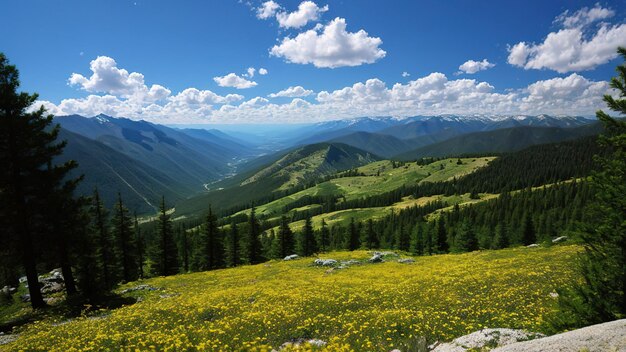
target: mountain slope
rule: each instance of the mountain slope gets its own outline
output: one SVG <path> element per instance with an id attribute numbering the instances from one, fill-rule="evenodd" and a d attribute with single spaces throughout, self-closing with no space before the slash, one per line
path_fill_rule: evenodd
<path id="1" fill-rule="evenodd" d="M 204 183 L 221 178 L 233 171 L 228 164 L 241 156 L 241 148 L 225 142 L 218 138 L 214 141 L 203 139 L 195 138 L 181 131 L 143 121 L 137 121 L 121 118 L 114 118 L 103 115 L 90 118 L 75 115 L 58 117 L 54 120 L 65 129 L 106 145 L 134 160 L 144 163 L 187 185 L 192 189 L 201 190 Z"/>
<path id="2" fill-rule="evenodd" d="M 63 154 L 59 157 L 59 161 L 74 160 L 79 161 L 79 167 L 73 171 L 73 177 L 84 173 L 85 177 L 78 187 L 77 193 L 90 196 L 97 187 L 105 205 L 110 209 L 117 199 L 118 192 L 120 192 L 127 207 L 139 213 L 154 212 L 161 196 L 165 196 L 168 200 L 177 201 L 194 192 L 192 188 L 176 179 L 165 174 L 149 165 L 131 158 L 99 142 L 61 128 L 59 138 L 68 142 Z"/>
<path id="3" fill-rule="evenodd" d="M 205 194 L 181 201 L 176 207 L 176 214 L 181 215 L 188 215 L 204 212 L 210 203 L 216 210 L 225 210 L 239 207 L 246 208 L 252 203 L 263 203 L 282 196 L 296 189 L 300 189 L 308 183 L 332 174 L 364 165 L 380 159 L 379 157 L 370 153 L 344 144 L 334 143 L 321 143 L 298 148 L 287 153 L 282 152 L 276 157 L 262 158 L 271 162 L 250 172 L 217 183 L 211 186 L 218 188 Z"/>
<path id="4" fill-rule="evenodd" d="M 434 157 L 451 156 L 475 153 L 497 153 L 517 151 L 533 145 L 557 142 L 575 139 L 580 137 L 598 134 L 601 128 L 598 123 L 575 128 L 541 127 L 535 127 L 525 126 L 501 129 L 491 131 L 466 134 L 400 154 L 394 157 L 399 160 L 413 160 L 425 157 Z"/>
<path id="5" fill-rule="evenodd" d="M 331 140 L 331 142 L 345 144 L 385 157 L 396 155 L 405 151 L 411 149 L 412 145 L 404 141 L 389 135 L 365 132 L 355 132 Z"/>

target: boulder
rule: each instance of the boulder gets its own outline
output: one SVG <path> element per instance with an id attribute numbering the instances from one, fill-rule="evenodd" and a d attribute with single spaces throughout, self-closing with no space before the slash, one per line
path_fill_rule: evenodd
<path id="1" fill-rule="evenodd" d="M 566 241 L 568 238 L 568 236 L 562 236 L 558 237 L 552 240 L 552 243 L 558 243 Z"/>
<path id="2" fill-rule="evenodd" d="M 383 262 L 383 254 L 379 252 L 375 252 L 371 258 L 367 260 L 371 263 L 376 263 Z"/>
<path id="3" fill-rule="evenodd" d="M 321 259 L 319 258 L 314 261 L 314 265 L 319 266 L 334 266 L 338 264 L 337 260 L 331 259 Z"/>
<path id="4" fill-rule="evenodd" d="M 413 263 L 416 261 L 412 258 L 401 258 L 403 259 L 398 259 L 398 263 L 408 264 Z"/>
<path id="5" fill-rule="evenodd" d="M 30 302 L 31 299 L 30 294 L 23 294 L 25 295 L 21 295 L 20 298 L 22 302 Z"/>
<path id="6" fill-rule="evenodd" d="M 121 294 L 125 294 L 131 292 L 144 290 L 149 291 L 155 291 L 159 289 L 146 284 L 142 284 L 134 287 L 133 287 L 120 291 Z"/>
<path id="7" fill-rule="evenodd" d="M 528 248 L 535 248 L 539 247 L 539 244 L 531 244 L 526 246 Z"/>
<path id="8" fill-rule="evenodd" d="M 23 276 L 19 278 L 19 283 L 24 283 L 28 281 L 26 276 Z"/>
<path id="9" fill-rule="evenodd" d="M 283 260 L 286 261 L 299 259 L 299 256 L 297 254 L 294 254 L 286 256 Z"/>
<path id="10" fill-rule="evenodd" d="M 525 341 L 545 336 L 539 333 L 535 333 L 517 329 L 511 329 L 497 328 L 495 329 L 484 329 L 465 335 L 453 340 L 452 342 L 429 346 L 433 352 L 462 352 L 472 350 L 479 350 L 501 346 L 503 346 L 521 341 Z"/>

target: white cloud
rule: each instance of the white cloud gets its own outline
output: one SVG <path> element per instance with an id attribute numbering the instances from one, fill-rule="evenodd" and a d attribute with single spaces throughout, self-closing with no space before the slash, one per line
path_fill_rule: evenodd
<path id="1" fill-rule="evenodd" d="M 283 90 L 282 90 L 276 93 L 269 94 L 268 96 L 272 98 L 281 97 L 304 97 L 313 94 L 313 90 L 308 90 L 304 88 L 301 86 L 293 86 Z"/>
<path id="2" fill-rule="evenodd" d="M 242 123 L 249 122 L 266 123 L 309 122 L 365 116 L 404 116 L 450 114 L 496 114 L 501 115 L 516 114 L 591 115 L 598 109 L 604 108 L 603 94 L 612 93 L 607 82 L 593 81 L 575 73 L 569 75 L 535 82 L 522 89 L 497 91 L 495 87 L 487 82 L 470 79 L 450 79 L 442 73 L 435 72 L 408 82 L 389 85 L 380 79 L 374 78 L 339 89 L 319 92 L 312 103 L 297 97 L 288 102 L 279 104 L 270 102 L 267 98 L 257 97 L 246 100 L 243 95 L 233 94 L 222 96 L 207 90 L 188 88 L 174 94 L 162 86 L 157 84 L 145 89 L 140 86 L 131 95 L 128 88 L 118 89 L 119 93 L 98 95 L 92 94 L 84 98 L 66 99 L 57 104 L 46 101 L 39 101 L 55 115 L 78 114 L 92 116 L 102 113 L 114 116 L 143 119 L 159 123 Z M 292 97 L 314 94 L 300 85 L 272 94 L 268 97 Z"/>
<path id="3" fill-rule="evenodd" d="M 562 73 L 577 71 L 591 70 L 600 65 L 604 64 L 617 57 L 616 47 L 626 45 L 626 24 L 618 24 L 614 25 L 604 22 L 599 23 L 594 29 L 591 25 L 599 21 L 612 17 L 614 13 L 611 9 L 603 8 L 598 4 L 593 8 L 584 8 L 572 14 L 566 11 L 555 19 L 555 23 L 564 27 L 556 32 L 549 33 L 541 44 L 519 42 L 509 48 L 508 63 L 526 69 L 549 69 Z"/>
<path id="4" fill-rule="evenodd" d="M 346 20 L 342 18 L 336 18 L 324 27 L 321 33 L 316 30 L 309 30 L 299 34 L 294 38 L 285 37 L 280 44 L 273 47 L 270 51 L 271 55 L 285 58 L 288 62 L 302 64 L 312 64 L 317 67 L 334 68 L 345 66 L 357 66 L 367 63 L 372 63 L 384 57 L 387 53 L 378 47 L 382 44 L 382 39 L 375 37 L 369 37 L 367 32 L 363 30 L 354 33 L 346 32 Z"/>
<path id="5" fill-rule="evenodd" d="M 472 74 L 477 73 L 477 72 L 491 68 L 495 66 L 495 64 L 491 63 L 486 59 L 481 60 L 483 61 L 479 61 L 469 60 L 459 66 L 459 69 L 461 73 Z"/>
<path id="6" fill-rule="evenodd" d="M 167 88 L 159 85 L 154 85 L 148 89 L 144 82 L 144 76 L 140 73 L 135 72 L 129 73 L 127 70 L 118 68 L 115 60 L 106 56 L 99 56 L 90 62 L 90 69 L 93 73 L 89 78 L 77 73 L 73 73 L 68 80 L 68 84 L 79 87 L 88 92 L 96 92 L 112 94 L 128 97 L 134 96 L 155 100 L 163 99 L 171 93 Z"/>
<path id="7" fill-rule="evenodd" d="M 224 76 L 217 76 L 213 78 L 218 85 L 222 87 L 233 87 L 239 89 L 245 89 L 254 87 L 258 84 L 256 82 L 248 80 L 233 73 L 230 73 Z"/>
<path id="8" fill-rule="evenodd" d="M 255 74 L 256 70 L 255 68 L 251 67 L 250 66 L 247 70 L 247 73 L 243 74 L 243 76 L 251 78 L 253 78 Z"/>
<path id="9" fill-rule="evenodd" d="M 276 12 L 280 9 L 280 5 L 275 2 L 271 0 L 263 3 L 262 4 L 258 9 L 257 7 L 257 18 L 262 19 L 267 19 L 275 16 Z"/>
<path id="10" fill-rule="evenodd" d="M 281 12 L 276 13 L 276 18 L 280 27 L 287 28 L 299 28 L 304 26 L 311 21 L 317 21 L 324 12 L 328 11 L 328 5 L 321 8 L 318 5 L 311 1 L 302 1 L 299 5 L 297 10 L 291 13 Z"/>
<path id="11" fill-rule="evenodd" d="M 258 72 L 260 76 L 261 75 L 266 75 L 268 74 L 268 70 L 264 68 L 259 68 Z"/>
<path id="12" fill-rule="evenodd" d="M 409 73 L 405 71 L 402 73 L 402 77 L 406 77 L 405 78 L 410 76 L 410 73 Z"/>

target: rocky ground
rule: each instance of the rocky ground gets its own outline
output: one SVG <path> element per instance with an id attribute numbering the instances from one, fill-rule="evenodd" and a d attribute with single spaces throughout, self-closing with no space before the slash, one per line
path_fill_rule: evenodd
<path id="1" fill-rule="evenodd" d="M 626 352 L 626 319 L 605 323 L 591 326 L 547 337 L 541 334 L 527 332 L 522 330 L 504 329 L 484 329 L 458 338 L 448 343 L 431 346 L 433 352 L 460 352 L 482 350 L 490 350 L 494 352 L 527 352 L 538 351 L 579 352 Z"/>

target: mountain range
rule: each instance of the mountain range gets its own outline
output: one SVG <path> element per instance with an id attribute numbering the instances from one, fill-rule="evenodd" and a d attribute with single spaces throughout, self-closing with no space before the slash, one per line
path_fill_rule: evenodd
<path id="1" fill-rule="evenodd" d="M 80 166 L 75 172 L 85 174 L 85 180 L 77 190 L 83 194 L 90 194 L 97 185 L 106 206 L 110 207 L 115 201 L 119 192 L 128 206 L 140 213 L 152 213 L 162 196 L 183 209 L 197 209 L 207 204 L 212 199 L 226 207 L 253 201 L 261 197 L 269 197 L 276 192 L 285 192 L 327 175 L 357 167 L 382 158 L 409 160 L 430 156 L 460 155 L 470 153 L 498 153 L 518 150 L 531 145 L 561 141 L 598 133 L 599 127 L 583 117 L 523 116 L 419 116 L 402 119 L 387 117 L 372 117 L 324 122 L 306 125 L 253 128 L 238 132 L 188 126 L 167 126 L 146 122 L 100 115 L 91 118 L 72 115 L 54 118 L 62 127 L 61 137 L 69 142 L 62 159 L 76 159 Z M 239 187 L 237 202 L 219 195 L 221 189 Z"/>

